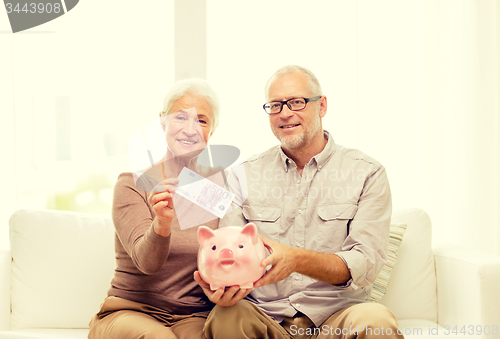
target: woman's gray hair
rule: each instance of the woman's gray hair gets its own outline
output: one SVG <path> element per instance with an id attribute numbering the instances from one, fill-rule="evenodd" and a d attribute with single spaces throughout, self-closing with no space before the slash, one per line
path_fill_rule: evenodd
<path id="1" fill-rule="evenodd" d="M 268 98 L 270 85 L 274 79 L 280 76 L 291 73 L 298 72 L 302 73 L 308 78 L 309 82 L 309 88 L 313 96 L 323 95 L 321 87 L 319 82 L 316 76 L 309 69 L 296 65 L 287 65 L 277 70 L 269 79 L 266 84 L 265 89 L 265 95 L 266 101 Z"/>
<path id="2" fill-rule="evenodd" d="M 215 130 L 219 123 L 219 101 L 215 92 L 206 80 L 199 78 L 190 78 L 182 80 L 176 82 L 165 96 L 164 101 L 163 110 L 160 115 L 165 116 L 169 111 L 175 102 L 186 94 L 189 94 L 201 97 L 207 100 L 208 103 L 212 109 L 213 113 L 213 123 L 211 127 L 211 133 Z"/>

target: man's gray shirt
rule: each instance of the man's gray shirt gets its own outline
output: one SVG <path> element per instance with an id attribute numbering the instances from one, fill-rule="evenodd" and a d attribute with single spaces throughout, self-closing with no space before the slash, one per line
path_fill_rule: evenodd
<path id="1" fill-rule="evenodd" d="M 294 161 L 286 156 L 279 145 L 263 153 L 253 156 L 232 171 L 228 179 L 230 187 L 236 195 L 231 211 L 221 221 L 219 226 L 242 226 L 249 222 L 255 223 L 261 235 L 284 245 L 324 253 L 334 253 L 344 259 L 352 278 L 343 286 L 332 285 L 298 273 L 293 273 L 282 281 L 253 290 L 249 298 L 279 323 L 284 317 L 293 317 L 298 311 L 307 315 L 318 327 L 336 311 L 351 305 L 367 301 L 370 295 L 373 283 L 386 261 L 390 221 L 392 208 L 390 189 L 384 166 L 358 150 L 348 149 L 334 143 L 328 132 L 324 130 L 324 137 L 329 140 L 323 151 L 312 158 L 304 168 L 301 176 Z"/>

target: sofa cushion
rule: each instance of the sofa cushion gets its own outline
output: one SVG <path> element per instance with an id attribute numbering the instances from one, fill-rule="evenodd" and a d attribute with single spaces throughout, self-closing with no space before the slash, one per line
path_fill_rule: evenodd
<path id="1" fill-rule="evenodd" d="M 437 298 L 435 265 L 431 245 L 431 222 L 427 213 L 420 209 L 397 210 L 393 215 L 391 220 L 392 224 L 406 224 L 407 228 L 398 252 L 398 256 L 391 275 L 391 280 L 386 295 L 381 298 L 380 302 L 390 309 L 399 319 L 426 319 L 437 323 Z"/>
<path id="2" fill-rule="evenodd" d="M 381 271 L 374 282 L 372 292 L 370 296 L 370 301 L 377 302 L 386 294 L 390 279 L 391 274 L 397 259 L 398 251 L 402 241 L 407 225 L 405 224 L 391 224 L 390 229 L 389 239 L 388 246 L 388 256 L 386 264 L 383 267 Z"/>
<path id="3" fill-rule="evenodd" d="M 91 317 L 97 312 L 106 295 L 115 268 L 114 253 L 114 229 L 110 216 L 105 215 L 60 211 L 46 211 L 22 210 L 13 214 L 10 220 L 10 232 L 12 263 L 11 300 L 11 328 L 87 328 Z"/>
<path id="4" fill-rule="evenodd" d="M 6 330 L 10 328 L 10 315 L 11 311 L 10 304 L 11 282 L 10 280 L 11 272 L 11 255 L 10 251 L 0 251 L 0 330 Z"/>

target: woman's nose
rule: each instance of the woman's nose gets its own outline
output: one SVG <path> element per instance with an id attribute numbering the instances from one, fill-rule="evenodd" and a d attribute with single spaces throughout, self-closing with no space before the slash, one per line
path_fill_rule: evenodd
<path id="1" fill-rule="evenodd" d="M 192 135 L 196 134 L 198 129 L 199 129 L 199 123 L 197 119 L 189 119 L 183 130 L 186 134 L 191 135 Z"/>

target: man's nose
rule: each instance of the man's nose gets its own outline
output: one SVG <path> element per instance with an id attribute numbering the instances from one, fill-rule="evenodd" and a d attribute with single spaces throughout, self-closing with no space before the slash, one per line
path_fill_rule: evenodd
<path id="1" fill-rule="evenodd" d="M 287 106 L 289 105 L 284 104 L 280 113 L 279 113 L 281 118 L 285 119 L 290 117 L 294 115 L 294 111 L 290 110 L 291 109 Z"/>

